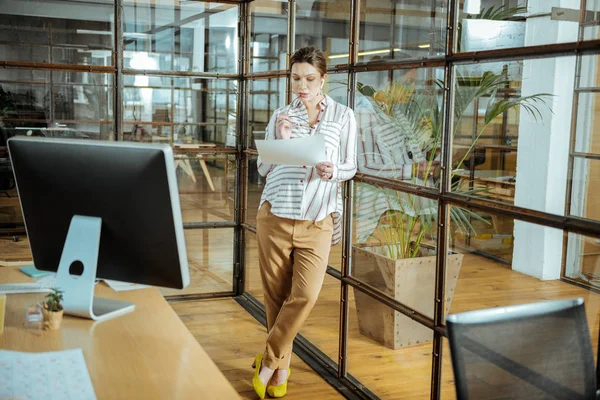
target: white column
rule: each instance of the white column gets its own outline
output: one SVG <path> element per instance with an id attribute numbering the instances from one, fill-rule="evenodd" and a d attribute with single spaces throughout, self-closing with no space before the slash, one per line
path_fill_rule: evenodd
<path id="1" fill-rule="evenodd" d="M 552 93 L 553 97 L 547 99 L 547 103 L 552 112 L 545 106 L 538 107 L 544 117 L 536 121 L 522 107 L 520 114 L 515 205 L 560 215 L 564 214 L 569 141 L 575 70 L 575 56 L 530 60 L 523 62 L 522 97 L 540 93 Z M 559 279 L 562 257 L 562 231 L 515 220 L 514 231 L 515 241 L 512 266 L 514 270 L 542 279 Z M 552 21 L 548 16 L 527 19 L 525 45 L 534 45 L 575 41 L 577 37 L 578 22 Z M 533 0 L 529 2 L 528 13 L 549 13 L 552 7 L 579 9 L 579 0 Z"/>

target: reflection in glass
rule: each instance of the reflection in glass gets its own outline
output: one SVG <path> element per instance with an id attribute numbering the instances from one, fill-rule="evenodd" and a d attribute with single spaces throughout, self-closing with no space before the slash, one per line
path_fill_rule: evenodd
<path id="1" fill-rule="evenodd" d="M 455 92 L 452 155 L 452 190 L 458 193 L 466 194 L 517 205 L 540 211 L 564 214 L 564 202 L 547 203 L 546 198 L 565 199 L 567 168 L 566 158 L 569 144 L 570 125 L 575 67 L 575 56 L 519 61 L 507 61 L 455 66 Z M 560 74 L 560 81 L 554 78 Z"/>
<path id="2" fill-rule="evenodd" d="M 388 296 L 428 316 L 433 317 L 433 301 L 436 261 L 435 237 L 437 225 L 437 201 L 385 188 L 362 183 L 355 183 L 355 206 L 353 218 L 354 236 L 351 275 L 381 291 Z M 357 294 L 357 299 L 365 295 Z"/>
<path id="3" fill-rule="evenodd" d="M 201 2 L 168 2 L 162 2 L 154 4 L 125 1 L 124 12 L 124 67 L 143 70 L 231 73 L 236 73 L 238 56 L 237 26 L 239 9 L 237 5 Z"/>
<path id="4" fill-rule="evenodd" d="M 102 0 L 92 0 L 84 2 L 67 0 L 56 3 L 25 0 L 3 0 L 0 7 L 0 61 L 43 62 L 55 64 L 72 64 L 102 66 L 113 65 L 112 55 L 114 50 L 114 7 L 112 3 Z"/>
<path id="5" fill-rule="evenodd" d="M 461 3 L 456 3 L 459 8 L 458 19 L 458 39 L 456 48 L 458 52 L 468 52 L 494 50 L 571 42 L 577 41 L 579 14 L 579 2 L 571 3 L 568 8 L 558 10 L 554 3 L 541 1 L 537 2 L 497 1 L 466 0 Z"/>
<path id="6" fill-rule="evenodd" d="M 282 70 L 286 70 L 287 60 L 287 51 L 288 3 L 284 2 L 263 0 L 257 0 L 250 3 L 250 25 L 251 29 L 250 52 L 250 72 L 253 73 Z"/>
<path id="7" fill-rule="evenodd" d="M 0 146 L 5 146 L 5 142 L 10 136 L 20 135 L 67 138 L 112 139 L 113 135 L 112 109 L 113 95 L 113 74 L 59 71 L 52 72 L 46 71 L 2 69 L 0 73 Z"/>
<path id="8" fill-rule="evenodd" d="M 223 292 L 229 292 L 233 290 L 233 252 L 234 234 L 233 229 L 188 229 L 184 230 L 190 277 L 190 283 L 188 287 L 182 290 L 160 288 L 161 293 L 165 296 L 176 296 L 180 295 Z"/>
<path id="9" fill-rule="evenodd" d="M 341 2 L 333 3 L 326 1 L 320 1 L 298 0 L 296 3 L 296 24 L 295 49 L 312 46 L 322 50 L 327 58 L 328 65 L 333 65 L 344 64 L 348 62 L 348 53 L 349 49 L 351 2 Z"/>
<path id="10" fill-rule="evenodd" d="M 358 62 L 376 62 L 382 60 L 398 60 L 439 56 L 444 54 L 446 47 L 446 20 L 447 1 L 438 1 L 430 0 L 417 2 L 408 0 L 394 0 L 390 2 L 381 2 L 374 0 L 361 0 L 360 5 L 360 33 Z M 344 64 L 348 62 L 346 50 L 345 55 L 339 54 Z"/>
<path id="11" fill-rule="evenodd" d="M 429 186 L 437 186 L 439 174 L 439 152 L 443 120 L 442 103 L 443 94 L 440 85 L 443 79 L 443 70 L 438 68 L 415 69 L 359 73 L 357 77 L 358 85 L 355 113 L 360 135 L 358 150 L 358 172 L 393 179 L 410 181 L 417 184 Z M 421 169 L 412 167 L 421 162 Z"/>
<path id="12" fill-rule="evenodd" d="M 430 392 L 432 357 L 432 347 L 433 331 L 425 327 L 415 330 L 415 322 L 402 314 L 369 298 L 366 302 L 359 300 L 359 292 L 350 287 L 349 316 L 347 350 L 348 373 L 380 398 L 388 399 L 427 398 Z"/>
<path id="13" fill-rule="evenodd" d="M 286 91 L 286 83 L 285 78 L 277 78 L 273 79 L 267 79 L 253 80 L 250 82 L 248 120 L 248 147 L 255 148 L 254 140 L 258 139 L 260 140 L 264 139 L 267 126 L 275 110 L 285 105 L 287 100 Z"/>
<path id="14" fill-rule="evenodd" d="M 217 145 L 235 146 L 236 124 L 237 81 L 224 79 L 209 79 L 148 75 L 125 75 L 124 80 L 124 140 L 162 142 L 185 145 L 196 145 L 200 147 L 213 147 Z"/>

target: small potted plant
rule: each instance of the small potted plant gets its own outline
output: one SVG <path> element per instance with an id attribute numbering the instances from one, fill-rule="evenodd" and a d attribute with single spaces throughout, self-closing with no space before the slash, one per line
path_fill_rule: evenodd
<path id="1" fill-rule="evenodd" d="M 43 303 L 43 308 L 44 326 L 46 329 L 55 330 L 60 329 L 60 327 L 63 315 L 63 307 L 61 303 L 63 299 L 63 291 L 53 287 L 51 292 L 44 298 L 46 299 Z"/>

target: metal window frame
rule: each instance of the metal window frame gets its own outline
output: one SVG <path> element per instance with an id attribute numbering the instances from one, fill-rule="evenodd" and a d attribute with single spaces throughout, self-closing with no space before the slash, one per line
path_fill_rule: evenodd
<path id="1" fill-rule="evenodd" d="M 583 41 L 586 0 L 580 0 L 580 33 L 576 42 L 477 52 L 454 53 L 459 1 L 448 0 L 446 13 L 447 43 L 445 56 L 420 59 L 388 60 L 375 64 L 357 63 L 358 57 L 361 0 L 347 0 L 351 2 L 350 17 L 349 63 L 329 67 L 328 72 L 348 73 L 348 104 L 354 107 L 356 94 L 354 90 L 358 73 L 369 71 L 391 71 L 400 69 L 436 67 L 445 69 L 443 105 L 444 113 L 442 152 L 442 183 L 439 189 L 427 188 L 368 175 L 360 174 L 344 185 L 343 197 L 346 210 L 353 210 L 353 190 L 355 182 L 369 183 L 432 199 L 438 200 L 438 213 L 436 265 L 433 318 L 424 315 L 351 276 L 352 260 L 352 217 L 348 211 L 343 217 L 342 260 L 341 271 L 329 267 L 326 273 L 340 282 L 339 356 L 337 362 L 330 359 L 306 338 L 298 337 L 294 350 L 346 398 L 373 399 L 377 397 L 347 372 L 348 351 L 349 287 L 361 292 L 433 330 L 431 384 L 430 399 L 440 399 L 443 338 L 447 336 L 444 320 L 445 256 L 449 247 L 448 238 L 449 207 L 453 205 L 480 211 L 486 211 L 516 219 L 563 230 L 566 243 L 569 232 L 600 238 L 600 222 L 570 215 L 569 210 L 573 157 L 598 159 L 597 155 L 574 152 L 576 121 L 572 124 L 565 215 L 561 216 L 450 192 L 450 179 L 453 115 L 453 68 L 462 64 L 503 60 L 517 60 L 574 55 L 599 54 L 600 40 Z M 234 229 L 233 268 L 233 283 L 231 291 L 174 296 L 167 296 L 169 301 L 185 301 L 224 297 L 233 297 L 264 325 L 264 308 L 245 291 L 246 261 L 246 241 L 248 233 L 256 233 L 256 228 L 247 223 L 246 213 L 248 205 L 248 163 L 258 153 L 248 145 L 248 131 L 249 89 L 251 81 L 287 77 L 286 94 L 290 100 L 289 72 L 285 70 L 252 73 L 250 64 L 251 16 L 251 0 L 197 1 L 207 3 L 238 4 L 238 74 L 230 74 L 165 71 L 145 71 L 129 69 L 123 67 L 124 37 L 124 17 L 123 0 L 114 0 L 114 53 L 112 66 L 88 66 L 82 65 L 0 61 L 0 67 L 17 69 L 103 73 L 113 74 L 113 97 L 114 135 L 116 140 L 123 140 L 123 79 L 125 75 L 147 74 L 178 77 L 195 77 L 207 79 L 231 79 L 238 80 L 236 149 L 220 147 L 199 151 L 203 153 L 230 155 L 235 153 L 236 171 L 235 180 L 234 221 L 218 222 L 193 222 L 184 224 L 186 229 Z M 294 50 L 296 0 L 288 0 L 287 62 Z M 578 285 L 582 283 L 564 277 L 564 259 L 567 250 L 563 250 L 563 262 L 562 281 Z M 574 107 L 579 93 L 586 90 L 576 88 Z M 596 373 L 600 376 L 600 359 Z"/>

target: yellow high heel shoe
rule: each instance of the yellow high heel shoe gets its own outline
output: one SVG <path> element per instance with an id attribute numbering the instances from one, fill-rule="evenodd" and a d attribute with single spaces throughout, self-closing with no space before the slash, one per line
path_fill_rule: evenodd
<path id="1" fill-rule="evenodd" d="M 286 379 L 283 383 L 280 384 L 275 386 L 273 385 L 268 385 L 267 388 L 267 394 L 271 397 L 276 398 L 280 398 L 285 396 L 287 392 L 287 387 L 289 378 L 291 374 L 291 369 L 288 368 L 288 373 Z"/>
<path id="2" fill-rule="evenodd" d="M 259 372 L 260 372 L 263 355 L 259 353 L 256 358 L 252 366 L 255 370 L 254 375 L 252 381 L 253 387 L 256 393 L 260 399 L 264 399 L 266 392 L 266 387 L 261 380 L 259 376 Z"/>

